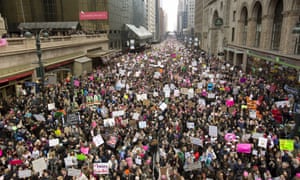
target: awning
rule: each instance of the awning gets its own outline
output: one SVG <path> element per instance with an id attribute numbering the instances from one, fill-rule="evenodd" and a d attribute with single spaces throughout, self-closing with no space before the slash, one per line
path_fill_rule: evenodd
<path id="1" fill-rule="evenodd" d="M 18 29 L 23 30 L 38 30 L 43 29 L 60 30 L 74 30 L 78 29 L 79 25 L 79 22 L 75 21 L 67 21 L 63 22 L 30 22 L 20 23 L 18 27 Z"/>
<path id="2" fill-rule="evenodd" d="M 139 28 L 134 25 L 130 24 L 126 24 L 126 27 L 130 30 L 140 39 L 151 39 L 152 37 L 152 33 L 148 31 L 145 27 L 141 26 Z"/>
<path id="3" fill-rule="evenodd" d="M 23 72 L 18 74 L 12 75 L 5 78 L 0 79 L 0 83 L 3 83 L 15 80 L 29 76 L 31 76 L 33 72 L 34 71 L 26 71 L 28 72 Z"/>

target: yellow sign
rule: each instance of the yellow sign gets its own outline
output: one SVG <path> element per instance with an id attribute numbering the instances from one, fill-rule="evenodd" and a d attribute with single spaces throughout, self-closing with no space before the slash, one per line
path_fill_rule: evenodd
<path id="1" fill-rule="evenodd" d="M 280 146 L 280 150 L 284 150 L 293 151 L 294 149 L 294 140 L 290 139 L 281 139 L 279 140 Z"/>

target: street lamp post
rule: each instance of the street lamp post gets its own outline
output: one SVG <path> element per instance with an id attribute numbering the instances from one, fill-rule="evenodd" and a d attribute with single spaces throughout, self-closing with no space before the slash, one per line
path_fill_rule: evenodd
<path id="1" fill-rule="evenodd" d="M 37 32 L 35 37 L 36 43 L 36 51 L 38 59 L 38 65 L 40 65 L 36 69 L 37 76 L 41 78 L 41 83 L 42 101 L 43 109 L 46 109 L 47 103 L 46 105 L 45 88 L 45 72 L 43 63 L 41 57 L 42 57 L 41 42 L 40 38 L 42 33 L 43 33 L 43 37 L 47 37 L 46 38 L 49 36 L 45 29 L 41 29 L 38 33 Z M 27 31 L 25 33 L 25 37 L 30 37 L 32 36 L 31 32 Z"/>

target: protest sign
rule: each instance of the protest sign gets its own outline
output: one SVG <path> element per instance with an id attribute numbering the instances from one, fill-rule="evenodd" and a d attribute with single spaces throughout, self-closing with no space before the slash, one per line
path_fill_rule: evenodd
<path id="1" fill-rule="evenodd" d="M 261 137 L 257 140 L 259 140 L 258 143 L 258 147 L 261 147 L 266 149 L 267 148 L 267 144 L 268 140 L 269 139 Z"/>
<path id="2" fill-rule="evenodd" d="M 64 159 L 65 165 L 66 167 L 71 166 L 76 166 L 78 163 L 77 158 L 74 156 L 69 156 L 65 158 Z"/>
<path id="3" fill-rule="evenodd" d="M 178 89 L 174 89 L 174 97 L 176 97 L 180 96 L 180 91 Z"/>
<path id="4" fill-rule="evenodd" d="M 218 130 L 217 126 L 209 126 L 209 136 L 213 137 L 217 137 L 218 135 Z"/>
<path id="5" fill-rule="evenodd" d="M 250 109 L 249 112 L 249 117 L 252 119 L 256 119 L 256 110 Z"/>
<path id="6" fill-rule="evenodd" d="M 292 139 L 279 139 L 280 149 L 281 150 L 293 151 L 294 149 L 294 140 Z"/>
<path id="7" fill-rule="evenodd" d="M 133 113 L 132 118 L 132 119 L 136 120 L 140 120 L 139 119 L 140 114 L 138 113 Z"/>
<path id="8" fill-rule="evenodd" d="M 142 129 L 147 127 L 146 121 L 139 121 L 139 128 Z"/>
<path id="9" fill-rule="evenodd" d="M 237 152 L 242 153 L 247 153 L 247 154 L 251 153 L 251 144 L 244 143 L 246 144 L 238 143 L 236 148 Z"/>
<path id="10" fill-rule="evenodd" d="M 195 127 L 194 122 L 187 122 L 186 125 L 188 129 L 194 129 Z"/>
<path id="11" fill-rule="evenodd" d="M 104 127 L 114 127 L 115 125 L 115 119 L 113 118 L 108 118 L 103 120 Z"/>
<path id="12" fill-rule="evenodd" d="M 79 116 L 77 114 L 73 113 L 69 113 L 68 115 L 67 113 L 67 123 L 65 124 L 70 125 L 75 125 L 79 124 Z"/>
<path id="13" fill-rule="evenodd" d="M 93 163 L 93 170 L 94 174 L 102 175 L 103 174 L 109 174 L 109 164 L 107 163 Z"/>
<path id="14" fill-rule="evenodd" d="M 19 170 L 18 173 L 18 177 L 21 178 L 29 178 L 30 177 L 32 172 L 30 171 L 32 170 L 26 169 L 22 170 Z"/>
<path id="15" fill-rule="evenodd" d="M 126 113 L 125 112 L 124 110 L 121 110 L 117 111 L 113 111 L 112 114 L 113 119 L 115 117 L 122 116 Z"/>
<path id="16" fill-rule="evenodd" d="M 55 103 L 50 103 L 52 104 L 48 104 L 48 110 L 50 111 L 55 109 Z"/>
<path id="17" fill-rule="evenodd" d="M 203 142 L 200 138 L 190 137 L 190 139 L 191 143 L 199 146 L 203 146 Z"/>
<path id="18" fill-rule="evenodd" d="M 32 166 L 34 171 L 37 172 L 41 172 L 46 169 L 47 169 L 47 165 L 44 159 L 45 158 L 40 158 L 38 159 L 37 159 L 33 161 L 32 162 Z"/>
<path id="19" fill-rule="evenodd" d="M 59 139 L 57 138 L 55 139 L 50 139 L 49 142 L 49 147 L 51 147 L 55 146 L 59 144 Z"/>
<path id="20" fill-rule="evenodd" d="M 163 111 L 167 108 L 167 104 L 163 102 L 163 103 L 160 104 L 159 108 Z"/>
<path id="21" fill-rule="evenodd" d="M 104 141 L 101 135 L 99 133 L 98 135 L 93 137 L 93 141 L 96 147 L 97 147 L 103 144 L 104 142 Z"/>
<path id="22" fill-rule="evenodd" d="M 79 169 L 72 168 L 68 168 L 67 170 L 68 176 L 75 177 L 82 175 L 81 174 L 81 170 Z"/>
<path id="23" fill-rule="evenodd" d="M 190 164 L 185 164 L 183 168 L 184 168 L 184 171 L 193 171 L 199 169 L 203 168 L 202 167 L 201 162 L 198 161 Z"/>

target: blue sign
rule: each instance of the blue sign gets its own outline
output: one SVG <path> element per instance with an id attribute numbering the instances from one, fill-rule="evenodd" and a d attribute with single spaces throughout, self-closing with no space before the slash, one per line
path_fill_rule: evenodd
<path id="1" fill-rule="evenodd" d="M 36 86 L 36 83 L 34 82 L 25 82 L 25 86 L 27 87 L 31 87 Z"/>
<path id="2" fill-rule="evenodd" d="M 208 83 L 207 87 L 209 91 L 210 89 L 210 91 L 213 90 L 213 83 Z"/>

